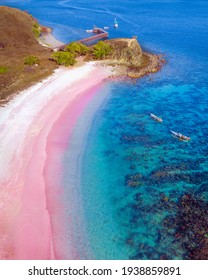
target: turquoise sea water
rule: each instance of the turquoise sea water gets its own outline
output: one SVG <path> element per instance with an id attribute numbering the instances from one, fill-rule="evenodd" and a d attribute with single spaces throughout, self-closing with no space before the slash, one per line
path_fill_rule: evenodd
<path id="1" fill-rule="evenodd" d="M 56 37 L 65 42 L 82 38 L 85 34 L 85 30 L 91 28 L 93 24 L 101 27 L 109 26 L 110 37 L 130 37 L 136 34 L 143 48 L 151 52 L 162 53 L 168 62 L 160 72 L 152 76 L 132 81 L 108 81 L 109 97 L 97 112 L 87 137 L 86 148 L 83 155 L 81 171 L 81 194 L 86 224 L 85 230 L 91 253 L 84 258 L 109 259 L 182 259 L 200 258 L 198 251 L 203 251 L 207 236 L 208 170 L 207 158 L 208 150 L 208 73 L 207 69 L 208 57 L 208 1 L 189 0 L 157 1 L 151 0 L 111 1 L 107 0 L 103 3 L 92 0 L 84 1 L 4 1 L 0 4 L 16 7 L 27 10 L 40 20 L 42 24 L 53 26 Z M 170 129 L 180 132 L 191 137 L 191 141 L 187 143 L 179 141 L 171 136 Z M 149 117 L 150 111 L 164 119 L 162 124 L 154 121 Z M 113 23 L 115 16 L 119 24 L 119 29 L 113 29 Z"/>

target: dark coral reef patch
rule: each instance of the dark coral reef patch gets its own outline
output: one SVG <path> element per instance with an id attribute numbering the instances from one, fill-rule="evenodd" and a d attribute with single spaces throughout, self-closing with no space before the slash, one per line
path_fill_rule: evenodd
<path id="1" fill-rule="evenodd" d="M 208 260 L 208 203 L 207 203 L 201 199 L 188 194 L 181 196 L 178 205 L 178 212 L 175 220 L 177 229 L 176 227 L 175 235 L 183 247 L 187 252 L 185 259 L 202 260 Z"/>

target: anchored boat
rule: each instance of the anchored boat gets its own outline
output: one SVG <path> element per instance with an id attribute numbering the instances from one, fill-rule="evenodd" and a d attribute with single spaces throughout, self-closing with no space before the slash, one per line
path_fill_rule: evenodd
<path id="1" fill-rule="evenodd" d="M 114 24 L 114 28 L 118 28 L 118 23 L 115 17 Z"/>
<path id="2" fill-rule="evenodd" d="M 163 120 L 157 116 L 151 113 L 150 112 L 150 116 L 155 120 L 159 122 L 163 122 Z"/>
<path id="3" fill-rule="evenodd" d="M 182 141 L 186 142 L 190 141 L 191 138 L 184 135 L 180 133 L 172 131 L 172 130 L 169 131 L 172 133 L 173 137 L 174 137 Z"/>

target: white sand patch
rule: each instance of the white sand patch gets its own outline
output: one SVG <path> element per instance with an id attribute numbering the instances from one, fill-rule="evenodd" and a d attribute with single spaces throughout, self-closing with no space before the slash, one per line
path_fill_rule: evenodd
<path id="1" fill-rule="evenodd" d="M 24 141 L 24 135 L 33 120 L 40 110 L 46 106 L 47 108 L 47 103 L 55 96 L 65 88 L 70 86 L 76 81 L 85 77 L 91 71 L 95 68 L 92 62 L 81 67 L 73 69 L 68 69 L 64 68 L 56 70 L 55 74 L 34 86 L 24 91 L 18 95 L 6 106 L 0 108 L 0 136 L 1 134 L 0 151 L 1 156 L 0 163 L 0 180 L 5 179 L 12 167 L 11 161 L 14 154 L 21 159 L 21 145 Z M 34 127 L 30 134 L 36 134 L 38 128 Z M 45 109 L 49 111 L 49 108 Z"/>

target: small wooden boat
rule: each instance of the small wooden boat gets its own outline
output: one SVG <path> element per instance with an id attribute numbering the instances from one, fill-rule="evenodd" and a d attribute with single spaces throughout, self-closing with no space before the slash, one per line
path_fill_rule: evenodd
<path id="1" fill-rule="evenodd" d="M 173 137 L 174 137 L 182 141 L 186 142 L 190 141 L 191 138 L 184 135 L 180 133 L 172 131 L 172 130 L 169 131 L 172 133 Z"/>
<path id="2" fill-rule="evenodd" d="M 151 113 L 150 112 L 150 116 L 155 120 L 159 122 L 163 122 L 163 120 L 157 116 Z"/>

